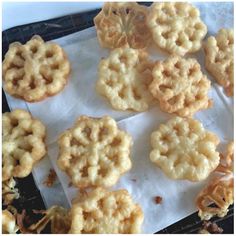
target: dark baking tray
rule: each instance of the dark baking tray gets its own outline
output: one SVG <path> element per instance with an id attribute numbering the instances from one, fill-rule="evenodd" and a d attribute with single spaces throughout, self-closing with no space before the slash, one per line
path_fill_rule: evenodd
<path id="1" fill-rule="evenodd" d="M 19 26 L 6 30 L 2 32 L 2 58 L 3 58 L 8 49 L 10 43 L 16 41 L 24 43 L 30 39 L 34 34 L 38 34 L 45 40 L 52 40 L 93 26 L 93 19 L 101 9 L 98 9 L 90 11 L 65 16 L 44 21 Z M 46 209 L 39 191 L 36 186 L 32 174 L 26 178 L 17 180 L 19 189 L 23 197 L 19 201 L 15 201 L 14 205 L 20 210 L 24 208 L 29 209 Z M 178 234 L 197 233 L 201 227 L 202 223 L 196 213 L 195 213 L 181 220 L 158 232 L 163 234 L 172 233 Z M 219 218 L 215 217 L 210 221 L 215 222 L 224 230 L 223 233 L 232 234 L 234 231 L 233 221 L 234 217 L 234 206 L 231 204 L 228 214 L 223 218 Z M 4 93 L 2 89 L 2 112 L 10 111 Z M 149 5 L 152 2 L 145 2 L 140 4 Z"/>

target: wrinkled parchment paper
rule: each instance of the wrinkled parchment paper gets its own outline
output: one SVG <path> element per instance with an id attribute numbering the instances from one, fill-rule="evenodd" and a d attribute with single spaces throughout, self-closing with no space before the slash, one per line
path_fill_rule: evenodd
<path id="1" fill-rule="evenodd" d="M 116 119 L 119 127 L 132 135 L 134 143 L 131 155 L 133 166 L 129 172 L 122 176 L 120 180 L 112 189 L 127 189 L 135 201 L 141 205 L 145 217 L 143 227 L 143 233 L 153 233 L 183 218 L 196 211 L 194 202 L 196 195 L 208 180 L 197 183 L 193 183 L 185 180 L 175 181 L 166 177 L 163 172 L 150 162 L 149 157 L 150 149 L 150 135 L 153 130 L 157 129 L 159 125 L 174 116 L 163 112 L 157 107 L 152 107 L 149 111 L 141 113 L 116 111 L 112 109 L 107 100 L 95 92 L 95 83 L 97 79 L 97 67 L 101 57 L 106 57 L 109 51 L 100 47 L 97 41 L 95 27 L 88 29 L 54 40 L 64 48 L 72 65 L 72 71 L 69 82 L 61 93 L 44 101 L 32 104 L 7 96 L 10 109 L 19 108 L 27 109 L 47 126 L 47 132 L 48 156 L 38 163 L 34 169 L 33 174 L 47 207 L 56 204 L 69 207 L 71 200 L 79 193 L 76 188 L 69 186 L 69 178 L 57 168 L 56 161 L 58 153 L 57 138 L 60 133 L 73 125 L 77 117 L 84 115 L 99 117 L 105 115 L 109 115 Z M 216 133 L 223 143 L 219 146 L 219 150 L 223 150 L 226 143 L 233 139 L 233 99 L 225 96 L 222 88 L 218 86 L 204 68 L 203 50 L 197 53 L 189 56 L 197 58 L 204 72 L 212 82 L 212 87 L 208 95 L 214 100 L 214 105 L 211 109 L 199 111 L 194 117 L 202 122 L 205 128 Z M 219 29 L 224 27 L 233 28 L 233 3 L 193 3 L 200 8 L 202 18 L 208 27 L 208 36 L 216 34 Z M 46 187 L 43 183 L 52 165 L 58 175 L 58 179 L 52 188 Z M 149 50 L 151 56 L 154 60 L 165 59 L 168 55 L 153 46 Z M 163 200 L 162 204 L 157 205 L 153 199 L 156 196 L 161 196 Z"/>

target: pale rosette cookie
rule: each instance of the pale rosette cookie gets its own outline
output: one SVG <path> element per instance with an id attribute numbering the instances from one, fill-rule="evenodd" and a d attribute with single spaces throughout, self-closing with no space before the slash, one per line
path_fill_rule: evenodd
<path id="1" fill-rule="evenodd" d="M 147 8 L 138 4 L 134 2 L 106 2 L 103 7 L 99 14 L 94 18 L 94 23 L 97 31 L 97 35 L 100 45 L 104 47 L 113 49 L 128 45 L 132 48 L 138 48 L 136 49 L 144 48 L 147 46 L 150 40 L 150 33 L 148 29 L 146 24 L 147 12 Z"/>
<path id="2" fill-rule="evenodd" d="M 31 38 L 26 44 L 22 45 L 21 43 L 17 42 L 10 44 L 9 49 L 5 56 L 3 63 L 3 76 L 4 88 L 6 92 L 15 97 L 20 98 L 28 102 L 35 102 L 40 101 L 49 96 L 52 96 L 60 92 L 64 87 L 67 82 L 70 71 L 70 64 L 63 49 L 57 44 L 50 42 L 44 42 L 42 38 L 36 35 Z"/>
<path id="3" fill-rule="evenodd" d="M 132 198 L 129 193 L 125 190 L 119 190 L 110 192 L 102 188 L 96 188 L 96 189 L 81 197 L 82 198 L 75 199 L 70 212 L 72 221 L 71 226 L 69 233 L 79 234 L 81 233 L 90 234 L 94 233 L 99 234 L 104 234 L 108 233 L 113 234 L 121 234 L 140 233 L 143 220 L 144 216 L 141 207 L 133 202 Z"/>
<path id="4" fill-rule="evenodd" d="M 2 233 L 5 234 L 16 234 L 16 233 L 19 229 L 16 222 L 16 212 L 11 212 L 10 210 L 6 209 L 2 211 Z"/>
<path id="5" fill-rule="evenodd" d="M 181 2 L 157 2 L 152 4 L 150 11 L 147 18 L 147 24 L 152 34 L 153 39 L 156 45 L 161 48 L 171 53 L 176 54 L 183 56 L 187 53 L 192 53 L 198 51 L 201 47 L 203 38 L 204 38 L 207 32 L 207 28 L 200 18 L 200 14 L 198 9 L 189 3 Z"/>
<path id="6" fill-rule="evenodd" d="M 173 55 L 164 61 L 158 61 L 155 65 L 152 72 L 153 80 L 149 87 L 150 91 L 154 97 L 158 99 L 161 109 L 166 112 L 170 113 L 174 113 L 180 116 L 185 117 L 190 117 L 199 110 L 208 108 L 212 105 L 212 101 L 208 97 L 208 92 L 209 92 L 211 83 L 203 73 L 202 73 L 200 65 L 195 59 L 191 58 L 186 59 Z"/>
<path id="7" fill-rule="evenodd" d="M 2 180 L 4 181 L 14 177 L 22 178 L 28 176 L 32 171 L 34 164 L 44 157 L 46 153 L 45 138 L 46 134 L 46 130 L 44 125 L 38 120 L 32 117 L 31 114 L 23 110 L 17 109 L 10 112 L 4 113 L 2 117 L 3 128 L 2 145 Z"/>
<path id="8" fill-rule="evenodd" d="M 111 104 L 114 109 L 121 110 L 125 110 L 144 111 L 148 109 L 150 105 L 153 101 L 153 98 L 148 88 L 152 80 L 152 72 L 153 64 L 148 58 L 148 54 L 141 50 L 132 49 L 127 47 L 124 47 L 113 50 L 110 54 L 108 58 L 101 60 L 98 70 L 99 78 L 96 85 L 96 89 L 99 93 L 107 98 Z"/>
<path id="9" fill-rule="evenodd" d="M 234 175 L 233 170 L 234 148 L 234 143 L 230 142 L 227 147 L 227 152 L 226 156 L 221 156 L 220 164 L 214 172 L 215 176 L 211 180 L 207 186 L 199 193 L 196 200 L 196 204 L 199 211 L 198 213 L 199 217 L 203 220 L 208 220 L 215 216 L 223 217 L 227 214 L 229 206 L 234 203 Z"/>
<path id="10" fill-rule="evenodd" d="M 3 205 L 7 205 L 11 204 L 14 199 L 18 199 L 19 197 L 19 193 L 17 188 L 16 187 L 16 182 L 13 177 L 9 179 L 2 182 L 2 197 Z"/>
<path id="11" fill-rule="evenodd" d="M 160 125 L 157 131 L 154 131 L 151 135 L 151 143 L 152 149 L 150 156 L 151 161 L 161 168 L 164 173 L 170 178 L 175 179 L 186 179 L 192 181 L 200 181 L 206 179 L 213 170 L 218 166 L 220 158 L 216 148 L 219 142 L 219 138 L 214 134 L 205 130 L 203 126 L 199 121 L 189 118 L 176 117 L 171 119 L 166 123 Z"/>
<path id="12" fill-rule="evenodd" d="M 82 188 L 93 186 L 99 186 L 108 187 L 113 185 L 117 182 L 121 175 L 128 171 L 131 167 L 130 152 L 132 141 L 132 137 L 123 131 L 119 130 L 115 121 L 111 117 L 105 116 L 101 118 L 92 118 L 85 116 L 81 116 L 75 123 L 73 127 L 61 134 L 58 140 L 59 150 L 58 164 L 61 170 L 65 171 L 69 175 L 74 186 Z"/>
<path id="13" fill-rule="evenodd" d="M 204 45 L 205 57 L 205 64 L 206 68 L 215 79 L 217 83 L 224 87 L 227 96 L 234 96 L 234 31 L 231 29 L 221 29 L 215 37 L 209 37 Z"/>

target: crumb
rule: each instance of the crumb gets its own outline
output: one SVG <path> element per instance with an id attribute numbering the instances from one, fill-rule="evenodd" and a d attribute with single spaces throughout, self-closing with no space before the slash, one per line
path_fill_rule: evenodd
<path id="1" fill-rule="evenodd" d="M 204 221 L 202 227 L 202 228 L 199 232 L 200 234 L 204 234 L 202 233 L 207 234 L 205 233 L 214 234 L 221 234 L 223 231 L 223 229 L 219 227 L 216 223 L 213 222 L 213 223 L 209 221 Z"/>
<path id="2" fill-rule="evenodd" d="M 132 178 L 131 181 L 136 182 L 137 180 L 138 179 Z"/>
<path id="3" fill-rule="evenodd" d="M 57 177 L 56 173 L 52 168 L 51 170 L 50 168 L 49 173 L 46 180 L 43 182 L 44 185 L 48 187 L 52 187 L 52 186 L 54 183 Z"/>
<path id="4" fill-rule="evenodd" d="M 72 187 L 73 184 L 71 183 L 73 182 L 69 182 L 68 185 L 69 188 Z"/>
<path id="5" fill-rule="evenodd" d="M 154 199 L 156 204 L 161 204 L 162 202 L 162 197 L 158 196 L 154 197 Z"/>

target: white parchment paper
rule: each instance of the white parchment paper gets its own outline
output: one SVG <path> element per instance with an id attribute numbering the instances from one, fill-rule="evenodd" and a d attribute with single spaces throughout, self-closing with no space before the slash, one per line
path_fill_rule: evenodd
<path id="1" fill-rule="evenodd" d="M 35 167 L 33 172 L 35 179 L 48 207 L 54 204 L 58 204 L 67 207 L 70 205 L 71 199 L 77 195 L 78 190 L 73 187 L 69 187 L 69 180 L 67 176 L 57 168 L 56 161 L 58 153 L 58 147 L 56 141 L 59 134 L 66 129 L 72 126 L 75 120 L 81 115 L 86 115 L 98 117 L 105 115 L 109 115 L 116 119 L 119 127 L 132 135 L 134 143 L 131 156 L 133 165 L 132 170 L 122 176 L 120 180 L 112 189 L 118 189 L 125 188 L 142 207 L 145 217 L 143 228 L 143 233 L 153 233 L 183 218 L 196 211 L 194 202 L 196 195 L 203 186 L 207 180 L 199 183 L 194 183 L 187 181 L 175 181 L 168 178 L 156 167 L 149 161 L 150 145 L 150 135 L 153 130 L 157 129 L 160 124 L 166 121 L 173 116 L 163 112 L 157 107 L 152 107 L 149 111 L 142 113 L 114 111 L 106 99 L 97 94 L 95 90 L 95 83 L 97 79 L 97 67 L 101 57 L 106 57 L 109 52 L 99 46 L 94 28 L 90 28 L 83 31 L 55 40 L 53 40 L 59 44 L 65 49 L 72 66 L 72 73 L 68 84 L 62 92 L 56 96 L 49 98 L 44 101 L 32 104 L 7 96 L 7 99 L 11 109 L 18 108 L 28 109 L 34 116 L 40 119 L 47 127 L 48 156 Z M 223 150 L 224 144 L 233 139 L 233 99 L 225 96 L 221 87 L 217 85 L 208 73 L 204 70 L 204 58 L 202 50 L 197 53 L 189 56 L 197 58 L 202 67 L 202 69 L 212 81 L 212 87 L 208 95 L 214 100 L 214 106 L 210 109 L 201 111 L 196 114 L 195 118 L 201 121 L 206 128 L 216 133 L 220 138 L 223 144 L 219 146 L 219 150 Z M 221 27 L 233 28 L 233 3 L 193 3 L 200 8 L 203 21 L 207 24 L 210 36 L 216 34 Z M 52 165 L 57 173 L 59 181 L 50 189 L 45 187 L 42 183 Z M 153 46 L 149 51 L 152 58 L 156 60 L 166 58 L 168 55 L 162 52 Z M 163 199 L 163 203 L 159 205 L 155 204 L 153 197 L 160 195 Z"/>

